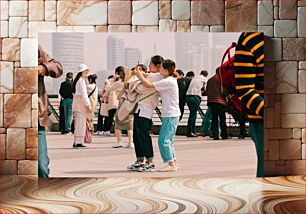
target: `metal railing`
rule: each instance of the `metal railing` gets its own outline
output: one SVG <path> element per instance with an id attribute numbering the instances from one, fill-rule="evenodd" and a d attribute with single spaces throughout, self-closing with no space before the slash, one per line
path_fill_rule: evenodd
<path id="1" fill-rule="evenodd" d="M 53 95 L 48 95 L 49 99 L 49 106 L 52 113 L 54 115 L 53 119 L 54 119 L 53 123 L 59 123 L 59 100 L 58 95 L 51 94 Z M 198 113 L 196 121 L 196 126 L 201 126 L 202 122 L 203 119 L 207 109 L 207 97 L 202 97 L 201 105 L 198 110 Z M 161 113 L 162 109 L 161 107 L 161 103 L 156 107 L 152 120 L 155 126 L 156 125 L 161 125 Z M 181 121 L 180 120 L 179 126 L 186 126 L 187 124 L 188 119 L 189 115 L 189 110 L 187 106 L 186 104 L 184 114 Z M 237 127 L 238 125 L 230 114 L 226 113 L 226 122 L 228 127 Z M 96 117 L 92 120 L 95 125 L 97 123 L 97 119 L 99 108 L 99 104 L 98 102 L 96 109 L 97 109 L 95 113 Z"/>

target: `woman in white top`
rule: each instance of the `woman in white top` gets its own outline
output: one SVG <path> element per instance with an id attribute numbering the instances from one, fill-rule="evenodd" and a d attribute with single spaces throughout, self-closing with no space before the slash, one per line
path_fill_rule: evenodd
<path id="1" fill-rule="evenodd" d="M 89 70 L 87 66 L 88 65 L 82 64 L 78 66 L 78 73 L 73 83 L 72 90 L 73 94 L 74 94 L 73 98 L 73 102 L 72 109 L 74 117 L 74 124 L 75 128 L 74 135 L 74 141 L 73 148 L 82 148 L 86 147 L 84 144 L 84 140 L 86 132 L 86 119 L 91 120 L 93 115 L 90 101 L 88 97 L 86 85 L 86 79 L 88 76 Z"/>
<path id="2" fill-rule="evenodd" d="M 175 63 L 169 59 L 163 61 L 161 66 L 160 73 L 163 79 L 152 83 L 148 81 L 140 70 L 136 70 L 135 72 L 139 79 L 146 87 L 151 88 L 155 88 L 159 92 L 162 102 L 162 124 L 159 135 L 158 143 L 160 152 L 163 160 L 167 165 L 158 171 L 164 172 L 169 171 L 174 171 L 178 170 L 176 157 L 174 148 L 173 143 L 179 120 L 180 115 L 181 115 L 179 107 L 179 95 L 177 81 L 175 77 L 177 75 L 175 71 Z"/>

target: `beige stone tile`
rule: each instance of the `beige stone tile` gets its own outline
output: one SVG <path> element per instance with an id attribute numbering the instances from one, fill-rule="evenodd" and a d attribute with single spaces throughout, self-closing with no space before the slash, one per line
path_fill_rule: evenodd
<path id="1" fill-rule="evenodd" d="M 272 0 L 265 0 L 261 1 L 258 1 L 257 16 L 257 21 L 258 25 L 273 25 L 273 4 Z"/>
<path id="2" fill-rule="evenodd" d="M 269 38 L 265 37 L 264 42 L 264 49 L 265 59 L 265 63 L 268 62 L 282 61 L 282 40 L 279 38 Z"/>
<path id="3" fill-rule="evenodd" d="M 37 148 L 38 146 L 38 129 L 36 128 L 29 128 L 27 129 L 26 130 L 26 148 Z"/>
<path id="4" fill-rule="evenodd" d="M 264 72 L 265 76 L 264 89 L 265 93 L 270 94 L 275 93 L 275 89 L 276 87 L 275 83 L 276 79 L 275 66 L 275 62 L 265 62 Z"/>
<path id="5" fill-rule="evenodd" d="M 131 32 L 131 25 L 108 25 L 108 32 Z"/>
<path id="6" fill-rule="evenodd" d="M 273 37 L 274 35 L 274 27 L 272 26 L 258 26 L 257 29 L 258 32 L 263 32 L 265 36 L 269 37 Z"/>
<path id="7" fill-rule="evenodd" d="M 0 159 L 3 160 L 7 158 L 5 158 L 6 154 L 6 134 L 0 134 Z"/>
<path id="8" fill-rule="evenodd" d="M 106 25 L 102 26 L 96 26 L 95 29 L 96 32 L 107 32 L 108 30 L 108 26 Z"/>
<path id="9" fill-rule="evenodd" d="M 13 159 L 18 160 L 25 159 L 25 147 L 26 149 L 25 142 L 25 129 L 9 128 L 8 130 L 7 128 L 7 132 L 6 151 L 6 158 L 9 159 Z"/>
<path id="10" fill-rule="evenodd" d="M 31 94 L 5 94 L 4 97 L 4 127 L 17 128 L 26 128 L 31 127 Z"/>
<path id="11" fill-rule="evenodd" d="M 16 93 L 37 93 L 38 83 L 37 72 L 37 68 L 16 68 L 14 74 L 14 88 L 15 86 L 14 91 Z"/>
<path id="12" fill-rule="evenodd" d="M 26 159 L 29 160 L 38 160 L 38 149 L 36 148 L 29 148 L 27 149 L 26 150 Z"/>
<path id="13" fill-rule="evenodd" d="M 276 65 L 276 93 L 297 93 L 298 89 L 298 83 L 297 79 L 298 73 L 298 66 L 297 62 L 293 61 L 290 61 L 286 62 L 277 62 Z"/>
<path id="14" fill-rule="evenodd" d="M 9 20 L 9 36 L 12 37 L 24 38 L 28 36 L 28 18 L 26 17 L 10 17 Z"/>
<path id="15" fill-rule="evenodd" d="M 306 75 L 305 77 L 306 70 L 299 70 L 298 75 L 298 89 L 299 93 L 304 93 L 306 92 L 305 87 L 306 82 L 305 81 Z"/>
<path id="16" fill-rule="evenodd" d="M 297 21 L 295 20 L 275 20 L 274 23 L 274 36 L 277 37 L 297 37 Z"/>
<path id="17" fill-rule="evenodd" d="M 57 32 L 95 32 L 95 27 L 93 26 L 57 26 Z"/>
<path id="18" fill-rule="evenodd" d="M 0 160 L 0 166 L 1 170 L 0 171 L 0 175 L 17 175 L 17 161 L 15 160 Z"/>
<path id="19" fill-rule="evenodd" d="M 274 7 L 273 14 L 273 16 L 274 20 L 278 20 L 279 18 L 279 7 Z"/>
<path id="20" fill-rule="evenodd" d="M 38 32 L 42 33 L 43 32 L 56 32 L 57 30 L 56 22 L 51 21 L 47 22 L 39 21 L 30 21 L 29 24 L 29 37 L 37 38 L 38 36 Z"/>
<path id="21" fill-rule="evenodd" d="M 298 140 L 293 139 L 289 140 L 280 140 L 280 145 L 279 143 L 280 151 L 280 159 L 283 160 L 300 160 L 301 158 L 301 151 L 302 153 L 301 146 L 301 140 Z"/>
<path id="22" fill-rule="evenodd" d="M 176 32 L 177 30 L 177 25 L 175 20 L 169 19 L 160 19 L 159 22 L 159 32 Z"/>
<path id="23" fill-rule="evenodd" d="M 302 159 L 305 160 L 306 158 L 306 144 L 302 144 Z"/>
<path id="24" fill-rule="evenodd" d="M 3 99 L 3 94 L 0 94 L 0 127 L 3 127 L 3 116 L 4 112 L 3 105 L 4 100 Z"/>
<path id="25" fill-rule="evenodd" d="M 28 16 L 28 1 L 9 1 L 9 16 Z"/>
<path id="26" fill-rule="evenodd" d="M 13 76 L 14 64 L 13 62 L 9 62 L 1 61 L 0 64 L 1 69 L 0 67 L 1 72 L 0 73 L 0 93 L 12 93 L 13 91 Z"/>
<path id="27" fill-rule="evenodd" d="M 223 25 L 224 23 L 224 15 L 225 17 L 224 10 L 224 1 L 213 0 L 211 1 L 192 1 L 191 4 L 191 24 L 194 25 Z"/>
<path id="28" fill-rule="evenodd" d="M 2 1 L 0 1 L 0 9 L 1 9 L 0 13 L 1 11 L 0 15 L 0 19 L 3 20 L 8 20 L 9 16 L 9 2 L 4 0 Z"/>
<path id="29" fill-rule="evenodd" d="M 292 129 L 284 129 L 277 128 L 273 129 L 269 129 L 269 139 L 291 139 L 293 135 L 293 133 Z"/>
<path id="30" fill-rule="evenodd" d="M 169 0 L 168 1 L 162 0 L 163 1 L 159 1 L 159 18 L 162 19 L 170 19 L 171 17 L 171 1 Z"/>
<path id="31" fill-rule="evenodd" d="M 190 32 L 190 22 L 188 21 L 177 21 L 177 32 Z"/>
<path id="32" fill-rule="evenodd" d="M 36 39 L 21 39 L 21 67 L 36 67 L 38 64 L 38 60 L 37 62 L 38 56 L 38 40 Z"/>
<path id="33" fill-rule="evenodd" d="M 158 32 L 159 28 L 158 26 L 137 26 L 136 28 L 137 32 Z"/>
<path id="34" fill-rule="evenodd" d="M 265 161 L 264 166 L 264 175 L 267 176 L 271 176 L 275 175 L 276 171 L 276 161 Z"/>
<path id="35" fill-rule="evenodd" d="M 48 21 L 56 21 L 56 16 L 57 18 L 56 12 L 56 8 L 57 2 L 52 0 L 47 0 L 49 1 L 45 1 L 45 20 Z"/>
<path id="36" fill-rule="evenodd" d="M 306 128 L 303 128 L 302 131 L 302 143 L 306 143 Z"/>
<path id="37" fill-rule="evenodd" d="M 254 31 L 258 30 L 257 29 L 257 19 L 255 14 L 257 13 L 257 2 L 254 0 L 250 0 L 246 1 L 242 0 L 227 0 L 225 5 L 225 31 L 228 32 Z M 220 1 L 220 5 L 221 3 L 223 1 Z"/>
<path id="38" fill-rule="evenodd" d="M 32 110 L 32 115 L 31 116 L 32 120 L 31 121 L 33 129 L 34 127 L 37 128 L 38 126 L 38 110 Z"/>
<path id="39" fill-rule="evenodd" d="M 132 4 L 132 24 L 135 25 L 158 25 L 158 14 L 159 16 L 158 7 L 158 1 L 154 1 L 152 0 L 150 1 L 133 1 Z"/>
<path id="40" fill-rule="evenodd" d="M 286 161 L 286 175 L 301 175 L 305 174 L 305 166 L 306 160 L 293 160 L 291 161 Z"/>
<path id="41" fill-rule="evenodd" d="M 38 109 L 38 94 L 33 94 L 32 97 L 32 109 Z"/>
<path id="42" fill-rule="evenodd" d="M 282 114 L 282 127 L 285 128 L 303 128 L 305 127 L 305 123 L 306 113 L 302 114 Z"/>
<path id="43" fill-rule="evenodd" d="M 298 37 L 305 37 L 305 13 L 306 7 L 299 7 L 298 10 L 297 24 L 298 32 Z"/>
<path id="44" fill-rule="evenodd" d="M 279 146 L 279 140 L 269 140 L 269 160 L 279 160 L 280 153 Z"/>
<path id="45" fill-rule="evenodd" d="M 20 39 L 7 38 L 2 40 L 2 60 L 11 61 L 16 61 L 20 60 Z"/>
<path id="46" fill-rule="evenodd" d="M 293 131 L 293 138 L 296 139 L 301 139 L 302 137 L 302 129 L 298 128 L 294 128 Z"/>
<path id="47" fill-rule="evenodd" d="M 7 31 L 9 30 L 8 23 L 10 22 L 6 21 L 0 21 L 0 36 L 1 38 L 5 38 L 9 36 L 9 32 Z"/>
<path id="48" fill-rule="evenodd" d="M 297 9 L 296 11 L 297 1 L 295 0 L 279 0 L 279 18 L 282 19 L 287 19 L 285 20 L 292 19 L 296 19 L 297 17 Z"/>
<path id="49" fill-rule="evenodd" d="M 191 32 L 209 32 L 209 26 L 200 26 L 195 25 L 191 26 Z"/>
<path id="50" fill-rule="evenodd" d="M 35 0 L 37 1 L 29 1 L 29 20 L 32 21 L 43 21 L 45 18 L 45 1 Z"/>
<path id="51" fill-rule="evenodd" d="M 23 161 L 18 161 L 18 175 L 37 175 L 38 173 L 38 164 L 36 160 L 21 160 Z"/>
<path id="52" fill-rule="evenodd" d="M 224 32 L 225 29 L 223 25 L 212 25 L 214 26 L 210 26 L 210 32 Z"/>
<path id="53" fill-rule="evenodd" d="M 127 24 L 131 24 L 131 2 L 129 1 L 111 1 L 109 2 L 108 3 L 108 24 L 118 24 L 122 25 Z"/>
<path id="54" fill-rule="evenodd" d="M 172 19 L 175 20 L 183 21 L 190 20 L 191 13 L 190 8 L 190 2 L 188 1 L 179 1 L 175 0 L 173 1 L 172 2 Z"/>
<path id="55" fill-rule="evenodd" d="M 282 97 L 282 113 L 305 113 L 305 94 L 284 94 Z"/>
<path id="56" fill-rule="evenodd" d="M 304 56 L 305 51 L 306 47 L 305 45 L 304 38 L 284 38 L 283 41 L 283 60 L 292 60 L 301 61 L 305 59 Z"/>
<path id="57" fill-rule="evenodd" d="M 57 24 L 65 26 L 74 25 L 107 25 L 107 1 L 97 1 L 93 0 L 83 1 L 67 1 L 61 0 L 57 2 Z"/>

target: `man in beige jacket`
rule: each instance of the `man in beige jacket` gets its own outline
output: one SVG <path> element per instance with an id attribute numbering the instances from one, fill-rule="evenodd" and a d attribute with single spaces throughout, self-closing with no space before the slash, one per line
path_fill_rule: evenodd
<path id="1" fill-rule="evenodd" d="M 48 125 L 48 96 L 45 88 L 44 79 L 45 76 L 49 76 L 53 78 L 57 78 L 61 76 L 63 72 L 62 65 L 57 61 L 51 57 L 46 53 L 44 51 L 39 44 L 38 53 L 38 105 L 39 109 L 38 118 L 38 177 L 49 177 L 49 161 L 47 149 L 46 134 L 45 127 L 49 126 Z"/>

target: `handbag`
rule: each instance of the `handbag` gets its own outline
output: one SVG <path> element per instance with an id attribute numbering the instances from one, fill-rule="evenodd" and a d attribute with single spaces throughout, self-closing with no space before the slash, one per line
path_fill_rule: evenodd
<path id="1" fill-rule="evenodd" d="M 102 102 L 101 105 L 100 111 L 100 115 L 103 116 L 108 117 L 108 103 L 104 102 Z"/>
<path id="2" fill-rule="evenodd" d="M 93 129 L 93 125 L 91 121 L 87 119 L 86 124 L 86 131 L 84 141 L 86 143 L 92 143 L 92 137 Z"/>

